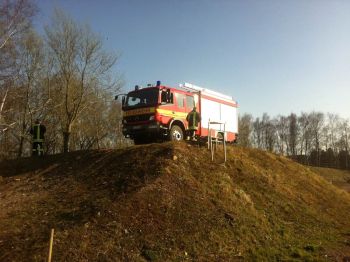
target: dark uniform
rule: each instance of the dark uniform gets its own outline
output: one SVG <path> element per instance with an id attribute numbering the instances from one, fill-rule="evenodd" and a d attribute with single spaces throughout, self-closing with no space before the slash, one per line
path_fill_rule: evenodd
<path id="1" fill-rule="evenodd" d="M 196 111 L 196 107 L 194 107 L 192 111 L 188 113 L 186 119 L 188 122 L 188 128 L 190 135 L 190 136 L 193 140 L 195 137 L 195 132 L 197 131 L 199 122 L 201 121 L 201 117 L 199 113 Z"/>
<path id="2" fill-rule="evenodd" d="M 32 142 L 32 155 L 35 156 L 42 156 L 44 152 L 43 148 L 44 136 L 44 135 L 46 131 L 46 127 L 43 125 L 38 121 L 36 121 L 34 126 L 31 128 L 30 133 L 31 134 L 33 139 Z"/>

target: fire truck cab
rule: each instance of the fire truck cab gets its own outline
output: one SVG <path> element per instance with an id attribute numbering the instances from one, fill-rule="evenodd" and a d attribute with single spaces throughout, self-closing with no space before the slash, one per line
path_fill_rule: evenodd
<path id="1" fill-rule="evenodd" d="M 202 119 L 195 135 L 200 138 L 204 138 L 208 136 L 209 132 L 208 125 L 209 121 L 220 121 L 220 123 L 225 123 L 226 128 L 225 135 L 226 142 L 234 142 L 236 138 L 238 131 L 237 103 L 231 97 L 212 91 L 186 83 L 177 88 L 163 86 L 159 80 L 156 85 L 149 85 L 143 88 L 136 86 L 134 90 L 124 95 L 122 99 L 123 123 L 123 136 L 134 140 L 135 144 L 140 144 L 158 141 L 170 140 L 179 141 L 185 139 L 187 135 L 188 124 L 186 120 L 187 114 L 196 106 L 197 110 L 201 115 Z M 220 132 L 221 127 L 217 125 L 216 130 Z"/>

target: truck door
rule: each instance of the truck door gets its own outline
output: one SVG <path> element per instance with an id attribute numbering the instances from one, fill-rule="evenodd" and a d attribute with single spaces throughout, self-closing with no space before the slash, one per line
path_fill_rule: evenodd
<path id="1" fill-rule="evenodd" d="M 176 111 L 178 112 L 175 117 L 178 118 L 185 119 L 186 117 L 185 98 L 184 94 L 179 93 L 175 93 L 175 102 L 177 107 Z"/>
<path id="2" fill-rule="evenodd" d="M 194 94 L 195 95 L 186 95 L 186 111 L 187 115 L 192 110 L 195 105 L 196 107 L 197 112 L 200 112 L 200 108 L 198 102 L 198 95 Z M 200 134 L 201 127 L 201 123 L 200 121 L 198 128 L 197 134 Z"/>
<path id="3" fill-rule="evenodd" d="M 195 104 L 194 99 L 194 97 L 189 95 L 186 95 L 186 111 L 187 113 L 191 111 L 193 108 Z"/>

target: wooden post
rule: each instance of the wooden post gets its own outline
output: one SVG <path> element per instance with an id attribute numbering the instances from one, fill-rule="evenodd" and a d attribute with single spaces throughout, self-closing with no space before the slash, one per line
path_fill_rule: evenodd
<path id="1" fill-rule="evenodd" d="M 54 229 L 51 229 L 50 245 L 49 250 L 48 262 L 51 262 L 52 255 L 53 241 L 54 233 Z"/>

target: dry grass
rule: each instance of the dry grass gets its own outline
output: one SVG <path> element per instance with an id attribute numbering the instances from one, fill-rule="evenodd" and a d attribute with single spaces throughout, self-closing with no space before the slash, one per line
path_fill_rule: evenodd
<path id="1" fill-rule="evenodd" d="M 343 189 L 348 192 L 350 192 L 350 171 L 346 170 L 333 169 L 329 168 L 311 167 L 310 168 L 311 170 L 316 173 L 320 175 L 333 184 Z"/>
<path id="2" fill-rule="evenodd" d="M 0 261 L 41 261 L 46 259 L 51 228 L 55 228 L 53 261 L 240 261 L 244 260 L 261 261 L 340 260 L 349 253 L 350 235 L 350 195 L 319 176 L 310 169 L 279 156 L 256 150 L 230 147 L 226 165 L 219 164 L 223 157 L 219 154 L 215 163 L 210 162 L 210 153 L 205 149 L 183 143 L 177 144 L 168 143 L 134 147 L 122 150 L 76 152 L 65 155 L 49 156 L 42 160 L 26 159 L 0 164 L 0 171 L 3 178 L 0 183 Z"/>

